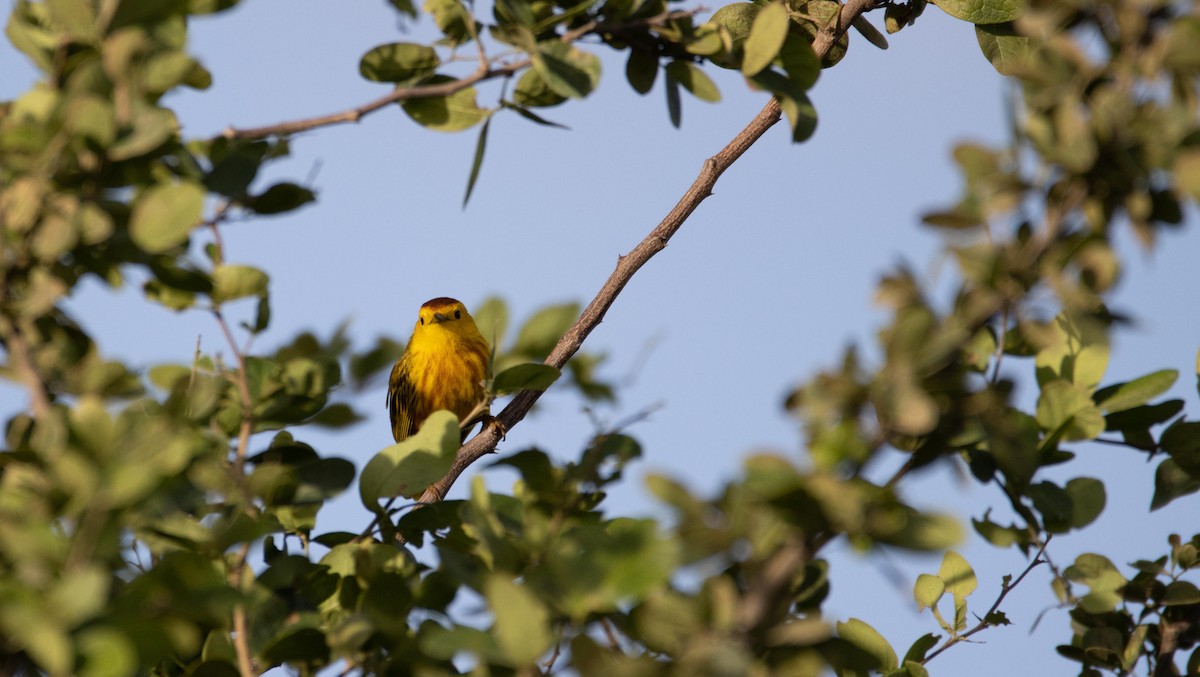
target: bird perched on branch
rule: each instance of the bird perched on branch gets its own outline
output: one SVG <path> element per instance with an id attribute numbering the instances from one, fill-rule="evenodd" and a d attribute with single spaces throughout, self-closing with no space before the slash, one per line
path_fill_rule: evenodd
<path id="1" fill-rule="evenodd" d="M 391 371 L 387 396 L 387 404 L 394 438 L 398 442 L 415 433 L 427 417 L 436 410 L 445 409 L 455 413 L 465 424 L 467 417 L 477 418 L 486 412 L 484 383 L 489 361 L 490 349 L 464 305 L 453 298 L 440 297 L 430 300 L 421 306 L 414 330 L 405 350 Z"/>

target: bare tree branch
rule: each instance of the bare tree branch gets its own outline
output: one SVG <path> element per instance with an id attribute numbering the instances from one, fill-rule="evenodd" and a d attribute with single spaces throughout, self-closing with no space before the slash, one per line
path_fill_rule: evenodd
<path id="1" fill-rule="evenodd" d="M 629 254 L 619 257 L 616 269 L 575 323 L 558 342 L 544 363 L 561 369 L 578 350 L 591 331 L 602 321 L 605 314 L 632 276 L 653 256 L 666 247 L 667 243 L 704 199 L 710 195 L 720 175 L 737 160 L 773 125 L 780 120 L 781 110 L 778 102 L 773 98 L 720 152 L 705 161 L 699 175 L 670 212 Z M 493 452 L 500 439 L 528 413 L 543 392 L 526 390 L 518 393 L 497 417 L 459 450 L 451 470 L 423 493 L 420 502 L 429 503 L 442 500 L 464 470 L 483 456 Z M 817 57 L 823 59 L 837 38 L 844 32 L 854 18 L 874 7 L 876 0 L 851 0 L 841 7 L 833 22 L 818 33 L 812 45 Z"/>

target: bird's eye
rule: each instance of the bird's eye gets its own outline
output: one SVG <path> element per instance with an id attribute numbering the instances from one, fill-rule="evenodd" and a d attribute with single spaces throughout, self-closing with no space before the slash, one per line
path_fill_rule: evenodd
<path id="1" fill-rule="evenodd" d="M 461 311 L 456 309 L 454 315 L 455 319 L 461 319 Z"/>
<path id="2" fill-rule="evenodd" d="M 423 325 L 425 324 L 424 319 L 425 318 L 421 317 L 419 319 L 421 325 Z"/>

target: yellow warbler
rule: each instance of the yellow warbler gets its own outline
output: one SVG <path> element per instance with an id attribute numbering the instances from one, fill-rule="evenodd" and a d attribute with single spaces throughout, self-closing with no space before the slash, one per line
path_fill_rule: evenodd
<path id="1" fill-rule="evenodd" d="M 398 442 L 413 434 L 430 414 L 441 409 L 450 410 L 463 420 L 484 400 L 484 381 L 489 360 L 489 347 L 464 305 L 455 299 L 440 296 L 422 305 L 411 337 L 404 352 L 391 371 L 387 396 L 387 404 L 394 438 Z"/>

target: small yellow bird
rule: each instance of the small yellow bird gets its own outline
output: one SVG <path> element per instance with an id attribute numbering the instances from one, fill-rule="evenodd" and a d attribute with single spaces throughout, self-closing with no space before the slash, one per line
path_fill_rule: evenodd
<path id="1" fill-rule="evenodd" d="M 483 401 L 485 396 L 484 383 L 489 361 L 490 349 L 464 305 L 453 298 L 439 297 L 422 304 L 412 337 L 391 371 L 387 396 L 387 403 L 394 439 L 399 442 L 414 434 L 430 414 L 441 409 L 450 410 L 463 420 Z"/>

